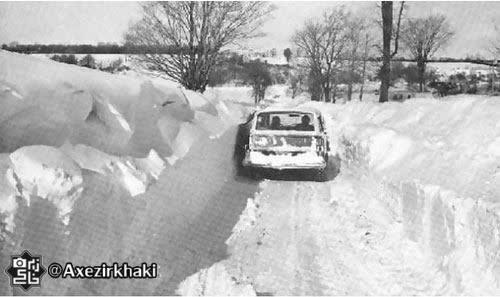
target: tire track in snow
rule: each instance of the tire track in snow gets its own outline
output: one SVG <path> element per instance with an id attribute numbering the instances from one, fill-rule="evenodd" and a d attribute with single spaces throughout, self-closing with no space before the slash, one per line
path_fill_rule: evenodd
<path id="1" fill-rule="evenodd" d="M 322 274 L 320 264 L 317 259 L 317 255 L 321 253 L 318 243 L 318 237 L 314 232 L 311 217 L 311 212 L 326 206 L 329 196 L 321 196 L 329 193 L 327 183 L 287 181 L 267 181 L 262 182 L 263 190 L 259 195 L 260 199 L 259 214 L 255 225 L 245 231 L 232 240 L 235 244 L 230 244 L 231 258 L 227 266 L 232 267 L 236 274 L 241 275 L 250 280 L 257 292 L 269 294 L 302 295 L 306 294 L 321 295 L 326 294 L 325 278 Z M 321 204 L 321 206 L 313 207 L 314 204 Z"/>
<path id="2" fill-rule="evenodd" d="M 289 295 L 338 295 L 353 294 L 357 295 L 376 294 L 434 294 L 441 291 L 442 282 L 439 273 L 429 267 L 424 255 L 417 253 L 413 245 L 404 238 L 397 220 L 375 197 L 371 181 L 355 173 L 344 173 L 331 182 L 323 183 L 296 181 L 279 181 L 267 180 L 261 183 L 261 192 L 254 198 L 257 204 L 255 219 L 251 224 L 233 236 L 229 242 L 230 257 L 222 262 L 229 272 L 240 283 L 251 284 L 258 294 Z"/>
<path id="3" fill-rule="evenodd" d="M 321 271 L 321 267 L 316 257 L 320 254 L 320 248 L 317 241 L 321 239 L 314 235 L 313 224 L 311 214 L 315 211 L 313 207 L 322 201 L 316 188 L 318 187 L 323 188 L 321 184 L 314 184 L 309 182 L 305 183 L 296 182 L 295 193 L 292 207 L 293 211 L 290 217 L 292 225 L 296 221 L 292 235 L 295 240 L 291 240 L 296 244 L 296 254 L 298 266 L 296 269 L 294 294 L 301 295 L 324 295 L 326 288 L 323 284 L 324 282 L 324 277 Z"/>

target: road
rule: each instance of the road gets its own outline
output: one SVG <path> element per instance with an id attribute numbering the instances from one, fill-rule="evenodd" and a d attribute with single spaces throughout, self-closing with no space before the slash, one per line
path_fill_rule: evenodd
<path id="1" fill-rule="evenodd" d="M 443 291 L 444 275 L 430 266 L 418 248 L 404 238 L 398 218 L 379 203 L 375 193 L 369 191 L 378 187 L 372 179 L 345 167 L 331 180 L 323 183 L 311 181 L 307 174 L 283 174 L 272 179 L 254 180 L 235 176 L 232 159 L 236 130 L 232 129 L 216 142 L 204 137 L 192 147 L 188 156 L 163 172 L 156 183 L 143 195 L 132 197 L 116 181 L 107 179 L 96 173 L 85 170 L 83 176 L 86 187 L 74 207 L 68 227 L 57 219 L 55 206 L 43 199 L 33 196 L 30 206 L 20 204 L 15 220 L 17 228 L 10 238 L 11 245 L 4 243 L 2 247 L 2 265 L 6 266 L 10 256 L 20 249 L 27 249 L 36 254 L 43 255 L 45 263 L 70 261 L 76 265 L 98 265 L 103 262 L 158 263 L 160 278 L 153 280 L 65 280 L 44 277 L 42 288 L 34 288 L 28 293 L 37 295 L 56 294 L 108 294 L 167 295 L 177 293 L 230 294 L 229 288 L 217 285 L 218 277 L 202 279 L 200 273 L 222 265 L 227 272 L 232 284 L 247 284 L 253 291 L 263 295 L 386 294 L 430 294 Z M 0 287 L 3 294 L 23 294 L 21 290 L 9 288 L 7 277 L 2 275 Z M 214 291 L 200 291 L 199 287 L 214 287 Z"/>
<path id="2" fill-rule="evenodd" d="M 265 180 L 261 182 L 260 189 L 235 228 L 232 237 L 227 241 L 230 256 L 221 262 L 235 286 L 248 285 L 259 295 L 338 295 L 436 294 L 446 290 L 446 276 L 434 266 L 416 245 L 404 237 L 402 227 L 396 215 L 378 201 L 376 196 L 381 194 L 367 191 L 375 182 L 369 177 L 347 169 L 333 180 L 325 183 L 296 180 Z M 210 282 L 223 282 L 215 277 L 205 278 L 195 275 L 180 286 L 179 293 L 188 294 L 221 294 L 229 292 L 221 292 Z"/>

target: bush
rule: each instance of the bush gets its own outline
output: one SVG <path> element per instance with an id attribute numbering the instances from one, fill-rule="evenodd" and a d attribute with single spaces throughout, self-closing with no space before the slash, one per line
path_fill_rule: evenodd
<path id="1" fill-rule="evenodd" d="M 390 83 L 392 87 L 398 79 L 404 78 L 405 74 L 405 70 L 406 68 L 402 62 L 400 61 L 395 61 L 391 63 L 391 72 Z M 377 72 L 377 79 L 381 80 L 381 67 Z"/>
<path id="2" fill-rule="evenodd" d="M 214 87 L 218 85 L 222 85 L 230 81 L 231 79 L 230 71 L 228 69 L 221 66 L 216 66 L 211 72 L 208 77 L 208 84 L 210 87 Z"/>
<path id="3" fill-rule="evenodd" d="M 93 56 L 89 54 L 85 56 L 79 61 L 79 64 L 80 66 L 89 68 L 94 69 L 96 68 L 96 62 Z"/>
<path id="4" fill-rule="evenodd" d="M 407 83 L 409 87 L 415 84 L 419 83 L 419 72 L 417 66 L 413 63 L 411 63 L 406 66 L 404 66 L 403 62 L 399 61 L 395 61 L 391 63 L 391 80 L 390 82 L 393 87 L 395 83 L 398 79 L 404 79 Z M 437 75 L 434 70 L 427 69 L 424 75 L 425 82 L 433 81 L 437 79 Z M 380 68 L 377 74 L 377 78 L 380 79 Z"/>
<path id="5" fill-rule="evenodd" d="M 52 60 L 63 63 L 72 64 L 76 65 L 78 62 L 75 56 L 76 55 L 70 54 L 71 55 L 66 55 L 62 54 L 64 55 L 53 55 L 51 58 Z"/>
<path id="6" fill-rule="evenodd" d="M 351 82 L 354 84 L 355 83 L 361 83 L 362 81 L 362 79 L 361 74 L 355 71 L 353 72 L 347 70 L 343 70 L 339 72 L 338 77 L 338 83 L 341 84 L 347 84 Z"/>

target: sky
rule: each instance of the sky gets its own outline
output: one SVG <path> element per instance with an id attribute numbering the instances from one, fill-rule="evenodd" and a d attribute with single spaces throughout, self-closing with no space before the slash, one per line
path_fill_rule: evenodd
<path id="1" fill-rule="evenodd" d="M 0 44 L 15 41 L 22 43 L 74 43 L 121 42 L 128 26 L 140 17 L 140 6 L 135 2 L 0 2 Z M 424 16 L 433 13 L 443 13 L 456 33 L 446 48 L 438 52 L 436 56 L 464 57 L 468 54 L 481 54 L 488 57 L 490 45 L 495 38 L 495 21 L 500 26 L 500 2 L 457 2 L 453 1 L 437 2 L 425 2 L 408 2 L 406 17 Z M 261 49 L 274 47 L 280 49 L 291 46 L 290 39 L 293 33 L 308 19 L 319 16 L 326 8 L 343 5 L 350 10 L 369 19 L 381 18 L 377 2 L 341 2 L 337 1 L 307 2 L 281 2 L 273 2 L 276 7 L 271 17 L 261 29 L 267 36 L 246 42 L 249 46 Z"/>

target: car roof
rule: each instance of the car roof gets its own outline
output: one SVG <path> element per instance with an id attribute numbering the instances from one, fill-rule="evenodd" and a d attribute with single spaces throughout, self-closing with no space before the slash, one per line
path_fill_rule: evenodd
<path id="1" fill-rule="evenodd" d="M 307 113 L 312 113 L 316 115 L 321 115 L 321 113 L 318 109 L 311 107 L 267 107 L 265 108 L 257 111 L 257 113 L 274 112 L 288 112 Z"/>

